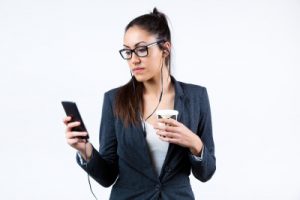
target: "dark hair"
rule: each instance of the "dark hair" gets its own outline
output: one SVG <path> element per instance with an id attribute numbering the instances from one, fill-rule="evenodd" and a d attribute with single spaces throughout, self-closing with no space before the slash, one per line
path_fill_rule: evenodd
<path id="1" fill-rule="evenodd" d="M 143 111 L 143 84 L 137 81 L 133 75 L 132 78 L 128 83 L 121 87 L 119 89 L 116 95 L 114 114 L 123 121 L 124 125 L 127 126 L 130 124 L 134 124 L 137 125 L 140 121 L 140 111 L 144 112 Z M 171 43 L 171 35 L 166 15 L 154 8 L 151 13 L 142 15 L 132 20 L 125 28 L 125 33 L 130 27 L 136 26 L 156 36 L 158 40 L 163 40 Z M 168 55 L 166 58 L 165 62 L 170 74 L 170 68 L 171 52 L 167 49 L 164 48 L 163 43 L 158 44 L 160 49 L 168 51 Z"/>
<path id="2" fill-rule="evenodd" d="M 152 12 L 150 14 L 146 14 L 138 17 L 134 19 L 126 26 L 125 31 L 125 32 L 130 28 L 134 26 L 137 26 L 146 31 L 154 35 L 157 35 L 157 39 L 167 41 L 171 43 L 171 35 L 167 20 L 166 15 L 154 8 Z M 159 47 L 164 50 L 162 44 L 159 44 Z M 168 63 L 165 64 L 169 65 L 169 56 L 166 60 Z"/>

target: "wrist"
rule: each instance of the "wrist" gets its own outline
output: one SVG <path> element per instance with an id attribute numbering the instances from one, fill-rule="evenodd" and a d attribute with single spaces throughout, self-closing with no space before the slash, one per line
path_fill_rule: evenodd
<path id="1" fill-rule="evenodd" d="M 190 149 L 190 151 L 193 155 L 198 156 L 200 156 L 203 146 L 203 144 L 200 138 L 196 135 L 195 134 L 195 139 L 192 140 L 195 141 L 191 144 L 193 144 Z"/>
<path id="2" fill-rule="evenodd" d="M 83 159 L 86 161 L 89 161 L 90 160 L 92 155 L 93 147 L 91 143 L 87 142 L 85 145 L 85 148 L 82 150 L 78 151 Z"/>

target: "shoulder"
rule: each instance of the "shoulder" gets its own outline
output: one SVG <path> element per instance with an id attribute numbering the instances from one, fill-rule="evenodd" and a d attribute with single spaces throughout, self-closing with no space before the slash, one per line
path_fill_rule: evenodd
<path id="1" fill-rule="evenodd" d="M 177 93 L 180 93 L 185 96 L 201 96 L 206 93 L 207 93 L 207 91 L 206 87 L 202 86 L 203 85 L 198 85 L 190 83 L 189 83 L 178 81 L 175 80 L 175 89 Z"/>
<path id="2" fill-rule="evenodd" d="M 197 92 L 206 90 L 206 87 L 199 85 L 189 83 L 181 82 L 179 80 L 179 84 L 180 84 L 184 91 Z"/>
<path id="3" fill-rule="evenodd" d="M 117 93 L 120 88 L 121 87 L 116 87 L 118 88 L 114 88 L 109 90 L 104 93 L 105 96 L 114 97 Z"/>
<path id="4" fill-rule="evenodd" d="M 209 99 L 206 87 L 199 85 L 188 83 L 177 81 L 177 86 L 174 87 L 178 88 L 174 90 L 176 90 L 176 95 L 178 95 L 178 97 L 184 99 L 184 100 L 188 106 L 196 111 L 198 109 L 203 110 L 200 112 L 209 112 L 207 111 L 209 108 Z"/>
<path id="5" fill-rule="evenodd" d="M 116 87 L 118 88 L 115 88 L 108 90 L 104 93 L 104 101 L 108 101 L 112 103 L 113 102 L 115 101 L 116 97 L 116 96 L 118 92 L 121 87 Z"/>

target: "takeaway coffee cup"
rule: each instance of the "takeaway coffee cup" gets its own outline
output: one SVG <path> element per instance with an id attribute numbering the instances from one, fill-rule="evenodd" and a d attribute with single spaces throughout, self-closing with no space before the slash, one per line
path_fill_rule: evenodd
<path id="1" fill-rule="evenodd" d="M 158 119 L 163 118 L 167 118 L 165 119 L 171 118 L 177 120 L 178 112 L 177 110 L 157 110 L 156 113 Z"/>

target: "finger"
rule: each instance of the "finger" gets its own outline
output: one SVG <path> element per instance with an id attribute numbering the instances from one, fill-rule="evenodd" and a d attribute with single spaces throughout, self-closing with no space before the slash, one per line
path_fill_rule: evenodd
<path id="1" fill-rule="evenodd" d="M 166 126 L 164 130 L 167 132 L 180 133 L 180 128 L 177 126 Z"/>
<path id="2" fill-rule="evenodd" d="M 71 138 L 67 140 L 67 142 L 69 145 L 73 145 L 77 143 L 78 143 L 79 139 L 80 138 Z"/>
<path id="3" fill-rule="evenodd" d="M 76 138 L 77 137 L 69 139 L 68 138 L 67 143 L 70 145 L 75 145 L 81 143 L 86 143 L 87 142 L 86 139 Z"/>
<path id="4" fill-rule="evenodd" d="M 156 134 L 161 137 L 166 137 L 166 132 L 164 131 L 157 131 Z"/>
<path id="5" fill-rule="evenodd" d="M 66 124 L 67 127 L 66 132 L 72 132 L 72 130 L 75 126 L 76 127 L 80 125 L 80 122 L 70 122 Z"/>
<path id="6" fill-rule="evenodd" d="M 77 122 L 71 122 L 67 124 L 67 128 L 71 129 L 80 125 L 80 122 L 76 121 Z"/>
<path id="7" fill-rule="evenodd" d="M 63 122 L 66 126 L 71 120 L 71 117 L 69 116 L 63 118 Z"/>
<path id="8" fill-rule="evenodd" d="M 179 126 L 175 126 L 171 125 L 172 126 L 168 125 L 164 124 L 165 123 L 158 122 L 158 123 L 153 125 L 154 129 L 156 129 L 160 131 L 165 131 L 169 132 L 180 133 L 180 129 Z"/>
<path id="9" fill-rule="evenodd" d="M 155 125 L 154 126 L 153 125 L 154 129 L 161 130 L 165 130 L 166 126 L 165 123 L 158 122 L 153 124 Z"/>
<path id="10" fill-rule="evenodd" d="M 174 138 L 163 137 L 159 137 L 160 140 L 164 141 L 169 143 L 178 144 L 178 139 Z"/>
<path id="11" fill-rule="evenodd" d="M 71 132 L 67 132 L 66 137 L 68 139 L 76 138 L 81 137 L 85 137 L 89 134 L 86 132 L 81 132 L 73 131 L 69 131 Z"/>
<path id="12" fill-rule="evenodd" d="M 178 121 L 171 118 L 165 119 L 166 118 L 161 118 L 157 120 L 159 121 L 158 122 L 167 124 L 173 126 L 179 126 L 180 124 Z"/>
<path id="13" fill-rule="evenodd" d="M 87 139 L 82 138 L 78 138 L 78 143 L 87 143 Z"/>
<path id="14" fill-rule="evenodd" d="M 171 138 L 178 138 L 178 134 L 173 132 L 162 131 L 158 131 L 157 134 L 158 135 L 162 137 Z"/>

